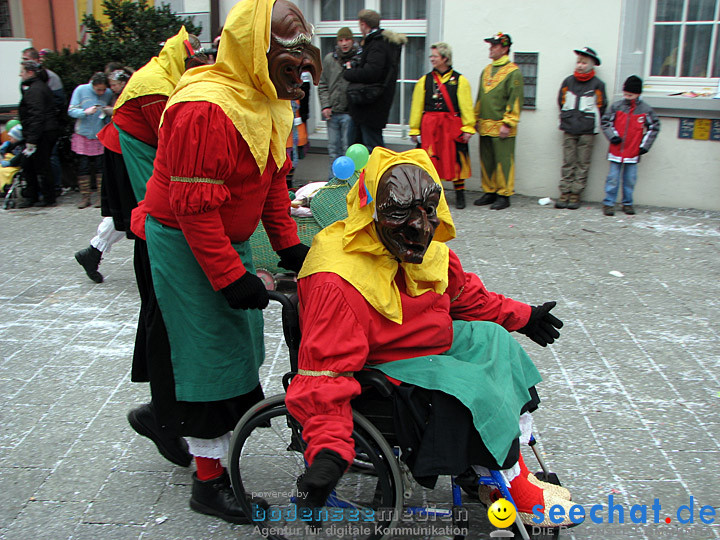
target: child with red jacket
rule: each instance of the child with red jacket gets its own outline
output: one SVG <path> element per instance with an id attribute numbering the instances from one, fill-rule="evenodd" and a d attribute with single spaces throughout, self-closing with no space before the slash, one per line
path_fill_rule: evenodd
<path id="1" fill-rule="evenodd" d="M 623 84 L 623 99 L 616 101 L 602 117 L 601 125 L 603 132 L 610 142 L 608 158 L 610 162 L 610 170 L 606 180 L 603 213 L 608 216 L 614 215 L 614 208 L 617 196 L 621 170 L 623 179 L 622 196 L 623 211 L 628 215 L 636 214 L 632 205 L 634 188 L 637 178 L 637 166 L 640 156 L 648 152 L 660 129 L 660 122 L 653 109 L 639 97 L 642 92 L 642 80 L 633 74 Z"/>

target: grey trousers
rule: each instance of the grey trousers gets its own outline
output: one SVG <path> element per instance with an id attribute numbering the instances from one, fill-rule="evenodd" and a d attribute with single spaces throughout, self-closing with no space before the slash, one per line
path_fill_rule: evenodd
<path id="1" fill-rule="evenodd" d="M 593 134 L 576 135 L 563 133 L 563 163 L 561 171 L 560 192 L 565 193 L 582 194 L 587 182 L 595 135 Z"/>

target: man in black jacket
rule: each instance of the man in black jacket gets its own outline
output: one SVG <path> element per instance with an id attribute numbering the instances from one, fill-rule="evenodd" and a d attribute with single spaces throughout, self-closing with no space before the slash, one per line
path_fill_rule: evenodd
<path id="1" fill-rule="evenodd" d="M 23 61 L 21 65 L 20 78 L 22 79 L 21 88 L 22 97 L 19 107 L 19 114 L 26 143 L 24 153 L 27 158 L 24 165 L 25 176 L 27 184 L 25 200 L 18 205 L 19 209 L 34 206 L 51 206 L 55 204 L 55 193 L 54 182 L 51 172 L 50 156 L 60 132 L 56 108 L 52 92 L 47 85 L 48 75 L 39 63 L 32 61 Z M 38 191 L 42 192 L 43 200 L 39 202 Z"/>
<path id="2" fill-rule="evenodd" d="M 354 104 L 350 99 L 350 113 L 355 126 L 355 142 L 364 144 L 370 151 L 377 146 L 384 146 L 382 129 L 386 126 L 390 109 L 392 105 L 395 92 L 402 47 L 407 41 L 407 36 L 380 28 L 380 15 L 373 10 L 363 9 L 358 13 L 359 27 L 364 38 L 360 55 L 353 68 L 345 71 L 342 76 L 351 83 L 361 83 L 366 85 L 383 84 L 383 91 L 374 102 L 366 104 Z"/>

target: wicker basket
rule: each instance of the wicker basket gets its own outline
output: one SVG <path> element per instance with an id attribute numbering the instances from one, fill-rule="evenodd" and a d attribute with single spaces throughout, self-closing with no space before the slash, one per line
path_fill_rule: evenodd
<path id="1" fill-rule="evenodd" d="M 346 197 L 356 178 L 351 178 L 349 181 L 334 179 L 328 182 L 324 187 L 320 189 L 311 202 L 313 217 L 294 217 L 297 224 L 299 240 L 310 247 L 313 238 L 322 228 L 347 217 Z M 253 254 L 253 259 L 256 269 L 263 269 L 273 274 L 289 272 L 277 266 L 279 258 L 272 249 L 266 232 L 261 222 L 255 231 L 249 239 Z"/>

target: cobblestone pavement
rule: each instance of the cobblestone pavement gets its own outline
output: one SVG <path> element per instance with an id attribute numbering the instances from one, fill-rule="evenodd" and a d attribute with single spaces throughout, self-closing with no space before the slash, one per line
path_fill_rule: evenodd
<path id="1" fill-rule="evenodd" d="M 585 205 L 577 211 L 559 210 L 516 195 L 509 210 L 498 212 L 472 206 L 454 213 L 459 235 L 451 244 L 469 271 L 478 273 L 490 289 L 530 303 L 558 300 L 555 312 L 565 323 L 560 341 L 544 350 L 519 335 L 545 378 L 539 389 L 543 402 L 534 417 L 546 460 L 587 510 L 597 504 L 595 517 L 560 537 L 588 540 L 636 538 L 720 539 L 720 347 L 718 339 L 720 314 L 720 213 L 640 207 L 636 216 L 603 217 L 598 205 Z M 76 210 L 77 194 L 63 196 L 56 208 L 0 211 L 2 267 L 0 294 L 0 396 L 0 537 L 10 540 L 47 539 L 221 539 L 257 538 L 250 526 L 233 526 L 188 509 L 192 470 L 175 467 L 163 459 L 148 440 L 135 434 L 124 419 L 128 409 L 149 399 L 147 386 L 128 381 L 138 302 L 132 267 L 132 242 L 121 240 L 101 263 L 105 283 L 93 284 L 74 260 L 73 253 L 88 244 L 100 219 L 98 209 Z M 266 310 L 267 359 L 261 371 L 267 395 L 276 394 L 287 365 L 277 306 Z M 480 504 L 470 502 L 471 526 L 468 538 L 488 538 L 492 529 Z M 683 505 L 693 505 L 692 523 L 680 524 L 677 511 Z M 431 501 L 449 501 L 446 488 L 419 494 Z M 647 505 L 647 526 L 631 522 L 644 520 L 640 506 Z M 609 524 L 609 496 L 617 506 Z M 653 524 L 655 498 L 662 505 Z M 686 508 L 679 518 L 691 517 Z"/>

